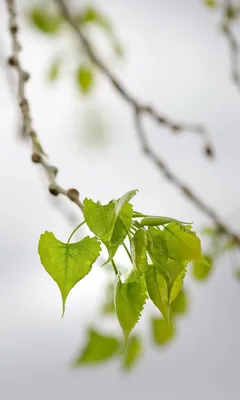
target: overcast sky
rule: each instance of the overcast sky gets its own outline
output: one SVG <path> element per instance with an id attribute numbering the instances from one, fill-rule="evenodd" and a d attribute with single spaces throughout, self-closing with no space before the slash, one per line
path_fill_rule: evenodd
<path id="1" fill-rule="evenodd" d="M 127 376 L 122 374 L 117 362 L 94 368 L 70 371 L 69 363 L 85 340 L 85 326 L 95 318 L 105 276 L 97 267 L 87 278 L 74 289 L 68 299 L 65 319 L 60 319 L 61 302 L 57 287 L 41 266 L 37 252 L 38 236 L 47 229 L 53 231 L 60 240 L 65 241 L 73 227 L 55 205 L 55 200 L 48 195 L 45 176 L 30 160 L 30 146 L 17 138 L 19 123 L 12 88 L 7 79 L 3 60 L 10 52 L 5 5 L 0 1 L 0 55 L 1 59 L 0 122 L 1 145 L 0 152 L 1 209 L 0 214 L 0 258 L 1 264 L 0 295 L 0 398 L 4 400 L 81 399 L 125 399 L 201 400 L 238 400 L 240 391 L 240 322 L 239 318 L 240 286 L 233 276 L 234 261 L 225 256 L 218 264 L 211 279 L 202 285 L 187 280 L 191 303 L 190 314 L 179 321 L 177 341 L 163 351 L 148 344 L 144 358 L 133 372 Z M 149 139 L 164 160 L 210 205 L 238 231 L 240 219 L 239 162 L 240 94 L 230 82 L 228 48 L 218 29 L 219 16 L 203 7 L 198 0 L 128 0 L 120 1 L 102 0 L 95 3 L 109 14 L 126 49 L 125 62 L 112 61 L 110 52 L 106 56 L 121 80 L 140 98 L 155 105 L 160 110 L 176 120 L 202 123 L 207 126 L 215 146 L 217 157 L 215 161 L 209 161 L 203 157 L 201 139 L 190 133 L 174 136 L 166 130 L 146 121 Z M 100 76 L 94 96 L 85 101 L 73 85 L 73 73 L 76 60 L 76 43 L 72 35 L 67 34 L 61 40 L 45 38 L 28 27 L 23 20 L 21 38 L 24 50 L 22 59 L 31 76 L 28 88 L 28 95 L 31 102 L 34 125 L 52 162 L 59 167 L 59 182 L 65 187 L 77 186 L 82 197 L 90 197 L 106 202 L 133 188 L 138 188 L 140 192 L 134 201 L 136 208 L 151 214 L 167 215 L 184 220 L 194 220 L 198 228 L 208 221 L 168 183 L 141 153 L 132 122 L 132 114 L 124 102 Z M 48 85 L 46 75 L 51 59 L 63 48 L 67 53 L 64 75 L 56 85 Z M 100 137 L 105 137 L 96 146 L 90 126 L 92 115 L 96 118 Z M 81 217 L 73 205 L 64 199 L 59 203 L 79 221 Z"/>

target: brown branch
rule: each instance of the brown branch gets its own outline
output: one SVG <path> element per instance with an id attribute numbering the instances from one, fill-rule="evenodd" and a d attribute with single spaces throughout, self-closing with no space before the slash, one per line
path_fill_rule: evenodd
<path id="1" fill-rule="evenodd" d="M 90 59 L 98 68 L 122 97 L 128 103 L 135 109 L 137 108 L 141 114 L 147 114 L 160 125 L 162 125 L 170 129 L 174 133 L 179 133 L 185 131 L 191 131 L 200 136 L 201 136 L 204 142 L 204 151 L 206 156 L 213 157 L 214 151 L 210 138 L 206 130 L 202 126 L 194 124 L 190 124 L 175 122 L 166 116 L 160 113 L 151 106 L 142 103 L 131 94 L 128 90 L 109 69 L 100 57 L 96 54 L 87 38 L 70 12 L 69 9 L 64 0 L 54 0 L 59 7 L 64 18 L 69 24 L 75 32 L 80 42 L 84 47 Z"/>
<path id="2" fill-rule="evenodd" d="M 26 83 L 29 79 L 29 75 L 23 68 L 20 61 L 20 56 L 19 56 L 21 49 L 20 43 L 18 37 L 19 27 L 17 23 L 17 17 L 16 13 L 15 0 L 6 0 L 9 16 L 9 28 L 12 40 L 12 54 L 8 60 L 8 64 L 16 70 L 18 78 L 18 98 L 22 116 L 23 128 L 22 126 L 24 136 L 31 139 L 32 145 L 32 161 L 41 165 L 47 175 L 49 183 L 48 189 L 51 194 L 55 196 L 61 194 L 67 197 L 77 205 L 82 211 L 83 206 L 79 198 L 79 192 L 73 188 L 66 190 L 57 184 L 56 179 L 58 169 L 48 163 L 46 155 L 44 153 L 36 132 L 33 130 L 30 105 L 27 99 L 25 87 Z"/>

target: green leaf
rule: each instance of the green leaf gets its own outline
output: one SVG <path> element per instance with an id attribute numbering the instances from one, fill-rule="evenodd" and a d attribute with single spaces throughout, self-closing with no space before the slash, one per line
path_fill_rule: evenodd
<path id="1" fill-rule="evenodd" d="M 84 94 L 88 94 L 91 90 L 93 86 L 94 81 L 94 77 L 93 70 L 91 65 L 82 65 L 78 67 L 76 74 L 77 82 L 79 86 L 82 93 Z"/>
<path id="2" fill-rule="evenodd" d="M 62 315 L 63 317 L 65 310 L 65 303 L 68 295 L 74 286 L 90 272 L 92 265 L 98 257 L 101 249 L 99 241 L 95 238 L 86 237 L 80 241 L 72 244 L 62 242 L 57 239 L 52 232 L 46 232 L 40 236 L 38 248 L 41 262 L 44 268 L 57 284 L 61 292 L 63 308 Z"/>
<path id="3" fill-rule="evenodd" d="M 204 0 L 205 5 L 209 7 L 210 8 L 217 8 L 218 4 L 217 4 L 216 0 Z"/>
<path id="4" fill-rule="evenodd" d="M 148 243 L 147 250 L 150 257 L 154 265 L 160 269 L 160 273 L 163 270 L 168 258 L 168 251 L 167 244 L 163 236 L 163 232 L 162 231 L 158 229 L 153 227 L 149 227 L 148 232 Z"/>
<path id="5" fill-rule="evenodd" d="M 169 259 L 165 266 L 165 269 L 168 276 L 168 281 L 169 295 L 169 304 L 171 304 L 177 297 L 181 290 L 183 285 L 183 281 L 186 273 L 186 265 L 189 263 L 186 261 L 180 261 Z"/>
<path id="6" fill-rule="evenodd" d="M 154 304 L 159 310 L 168 323 L 169 323 L 169 301 L 168 286 L 167 282 L 160 272 L 159 271 L 154 265 L 148 265 L 148 268 L 147 268 L 145 277 L 149 296 L 153 302 Z"/>
<path id="7" fill-rule="evenodd" d="M 130 333 L 139 320 L 147 297 L 145 292 L 143 294 L 141 283 L 137 281 L 133 282 L 122 282 L 119 276 L 118 278 L 115 291 L 115 306 L 117 317 L 123 332 L 126 346 L 128 339 Z"/>
<path id="8" fill-rule="evenodd" d="M 56 34 L 60 30 L 63 19 L 58 15 L 54 15 L 46 11 L 45 7 L 34 7 L 36 8 L 32 9 L 28 15 L 28 17 L 32 24 L 41 31 L 45 33 L 46 34 Z"/>
<path id="9" fill-rule="evenodd" d="M 240 280 L 240 268 L 237 268 L 234 272 L 235 278 L 238 280 Z"/>
<path id="10" fill-rule="evenodd" d="M 88 334 L 88 341 L 85 347 L 81 353 L 76 359 L 74 363 L 75 366 L 79 366 L 89 364 L 94 364 L 108 360 L 114 356 L 118 352 L 120 344 L 118 339 L 112 336 L 104 335 L 100 333 L 93 329 L 89 329 Z"/>
<path id="11" fill-rule="evenodd" d="M 188 308 L 188 299 L 185 291 L 182 289 L 178 296 L 173 302 L 171 306 L 171 310 L 173 315 L 178 314 L 183 314 L 187 312 Z"/>
<path id="12" fill-rule="evenodd" d="M 144 218 L 140 221 L 140 225 L 143 226 L 158 226 L 165 225 L 171 222 L 172 222 L 176 223 L 180 225 L 186 224 L 188 225 L 193 223 L 180 221 L 179 220 L 167 217 L 159 216 L 149 216 Z"/>
<path id="13" fill-rule="evenodd" d="M 135 233 L 131 241 L 131 254 L 133 262 L 133 265 L 137 273 L 140 275 L 144 274 L 146 269 L 147 263 L 147 257 L 146 253 L 147 245 L 147 233 L 145 229 L 141 228 Z"/>
<path id="14" fill-rule="evenodd" d="M 201 245 L 200 240 L 191 230 L 179 225 L 174 223 L 171 223 L 164 227 L 164 237 L 166 241 L 169 252 L 169 257 L 178 260 L 198 260 L 202 258 Z"/>
<path id="15" fill-rule="evenodd" d="M 211 257 L 207 255 L 204 256 L 205 260 L 194 261 L 192 267 L 192 271 L 193 275 L 196 280 L 206 280 L 209 276 L 211 273 L 213 268 L 212 263 L 212 257 Z M 207 262 L 204 261 L 206 260 Z"/>
<path id="16" fill-rule="evenodd" d="M 115 313 L 114 296 L 114 284 L 111 282 L 107 285 L 106 290 L 106 295 L 105 300 L 102 307 L 102 314 L 106 315 Z"/>
<path id="17" fill-rule="evenodd" d="M 53 62 L 50 67 L 50 69 L 48 75 L 49 80 L 52 82 L 57 80 L 60 74 L 61 62 L 62 60 L 60 58 L 56 58 L 58 59 L 53 60 Z"/>
<path id="18" fill-rule="evenodd" d="M 96 235 L 104 242 L 108 242 L 111 237 L 116 219 L 115 207 L 115 203 L 113 202 L 106 205 L 102 205 L 94 202 L 90 199 L 86 198 L 83 203 L 84 207 L 83 209 L 84 217 L 86 223 L 91 231 Z"/>
<path id="19" fill-rule="evenodd" d="M 138 190 L 137 189 L 129 191 L 119 198 L 116 202 L 116 215 L 118 216 L 119 214 L 122 210 L 124 206 L 124 205 L 128 204 L 131 199 L 137 194 Z"/>
<path id="20" fill-rule="evenodd" d="M 85 7 L 81 13 L 76 17 L 76 21 L 80 24 L 84 25 L 85 24 L 93 23 L 98 25 L 99 27 L 104 29 L 107 33 L 112 33 L 112 26 L 108 19 L 99 11 L 95 8 L 89 7 Z"/>
<path id="21" fill-rule="evenodd" d="M 168 324 L 164 319 L 152 318 L 152 334 L 154 342 L 159 346 L 165 345 L 170 341 L 173 339 L 175 333 L 175 329 L 171 323 L 170 327 Z"/>
<path id="22" fill-rule="evenodd" d="M 123 364 L 122 362 L 123 369 L 127 371 L 133 368 L 139 359 L 140 356 L 142 352 L 142 344 L 140 339 L 138 336 L 134 335 L 129 338 L 129 341 L 125 352 L 123 355 Z"/>

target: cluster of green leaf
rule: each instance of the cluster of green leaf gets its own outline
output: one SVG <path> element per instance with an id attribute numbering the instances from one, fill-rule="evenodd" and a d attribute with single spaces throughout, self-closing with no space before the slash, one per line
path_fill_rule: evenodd
<path id="1" fill-rule="evenodd" d="M 45 269 L 57 284 L 61 293 L 64 315 L 66 299 L 73 287 L 88 274 L 100 255 L 101 245 L 106 247 L 108 254 L 107 260 L 101 265 L 111 262 L 115 275 L 114 291 L 111 285 L 108 289 L 108 300 L 104 307 L 104 313 L 115 313 L 123 332 L 124 340 L 124 357 L 123 364 L 126 368 L 130 368 L 141 351 L 141 339 L 135 335 L 129 338 L 131 332 L 139 320 L 147 299 L 151 301 L 161 314 L 159 318 L 152 318 L 152 333 L 156 344 L 164 344 L 170 340 L 174 333 L 174 316 L 185 311 L 186 307 L 186 297 L 182 289 L 187 267 L 190 261 L 201 263 L 207 268 L 209 264 L 202 254 L 200 240 L 192 229 L 191 224 L 166 217 L 153 217 L 134 211 L 131 200 L 137 191 L 133 190 L 125 194 L 121 197 L 104 205 L 86 198 L 83 203 L 83 210 L 84 220 L 71 234 L 66 243 L 59 241 L 52 232 L 46 232 L 41 235 L 38 246 L 41 262 Z M 93 362 L 111 357 L 119 352 L 120 340 L 112 337 L 104 336 L 91 328 L 89 332 L 88 344 L 76 361 L 77 365 Z M 129 259 L 130 267 L 124 277 L 116 263 L 114 258 L 120 246 L 124 248 Z M 85 222 L 94 237 L 87 236 L 78 242 L 70 243 L 72 236 Z M 106 345 L 107 350 L 103 350 Z"/>
<path id="2" fill-rule="evenodd" d="M 112 24 L 103 12 L 92 6 L 84 5 L 81 10 L 76 12 L 73 16 L 76 23 L 82 29 L 84 33 L 89 35 L 88 28 L 93 27 L 102 30 L 108 36 L 112 50 L 117 57 L 123 57 L 123 49 L 121 43 L 116 37 Z M 36 29 L 46 35 L 56 36 L 61 33 L 63 29 L 67 26 L 65 19 L 56 8 L 53 8 L 51 2 L 41 2 L 41 5 L 32 7 L 27 13 L 27 19 Z M 75 80 L 82 94 L 90 94 L 96 81 L 97 70 L 88 58 L 86 54 L 79 49 L 80 62 L 76 65 L 75 74 Z M 61 56 L 58 56 L 52 60 L 48 73 L 48 77 L 51 82 L 55 81 L 60 77 L 65 57 Z"/>

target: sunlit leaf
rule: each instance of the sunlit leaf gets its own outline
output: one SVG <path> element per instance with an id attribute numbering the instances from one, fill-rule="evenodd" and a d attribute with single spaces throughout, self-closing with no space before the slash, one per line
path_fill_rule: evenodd
<path id="1" fill-rule="evenodd" d="M 78 67 L 76 74 L 77 82 L 79 86 L 82 93 L 85 94 L 89 93 L 91 90 L 93 86 L 94 80 L 94 73 L 91 65 L 82 65 Z"/>
<path id="2" fill-rule="evenodd" d="M 168 323 L 169 323 L 169 299 L 168 286 L 167 282 L 160 272 L 159 271 L 154 265 L 148 265 L 145 277 L 149 296 L 155 305 L 159 310 Z"/>
<path id="3" fill-rule="evenodd" d="M 165 319 L 152 318 L 152 336 L 154 341 L 158 346 L 162 346 L 165 345 L 170 342 L 173 338 L 175 333 L 175 329 L 173 325 L 172 324 L 169 326 Z"/>
<path id="4" fill-rule="evenodd" d="M 167 244 L 163 236 L 163 232 L 158 229 L 153 227 L 149 227 L 148 232 L 148 243 L 147 250 L 152 261 L 154 265 L 160 269 L 161 270 L 163 269 L 167 261 L 169 253 L 168 254 L 168 249 Z"/>
<path id="5" fill-rule="evenodd" d="M 144 274 L 146 269 L 147 263 L 147 257 L 146 253 L 147 245 L 147 233 L 145 229 L 141 228 L 135 233 L 135 234 L 132 239 L 131 244 L 131 254 L 133 262 L 134 267 L 136 271 L 139 275 Z"/>
<path id="6" fill-rule="evenodd" d="M 72 288 L 83 278 L 90 272 L 92 265 L 99 256 L 101 247 L 99 242 L 96 237 L 92 238 L 86 237 L 80 241 L 72 244 L 62 242 L 57 239 L 52 232 L 46 232 L 40 236 L 38 248 L 41 262 L 45 269 L 57 284 L 60 290 L 62 298 L 63 310 L 62 314 L 64 315 L 65 307 L 65 303 L 68 295 Z"/>
<path id="7" fill-rule="evenodd" d="M 146 293 L 143 293 L 141 283 L 137 281 L 135 282 L 122 282 L 119 276 L 118 278 L 115 293 L 115 305 L 117 317 L 123 332 L 126 346 L 128 339 L 130 333 L 140 318 L 146 299 Z"/>
<path id="8" fill-rule="evenodd" d="M 88 341 L 84 349 L 82 350 L 80 355 L 76 359 L 74 363 L 75 366 L 80 366 L 88 364 L 96 364 L 110 359 L 118 353 L 120 343 L 118 339 L 112 336 L 105 335 L 93 329 L 89 329 L 88 334 Z"/>
<path id="9" fill-rule="evenodd" d="M 45 7 L 36 7 L 32 9 L 28 15 L 29 19 L 34 26 L 46 34 L 55 34 L 60 30 L 61 24 L 63 20 L 59 15 L 55 15 L 50 13 L 46 11 Z"/>
<path id="10" fill-rule="evenodd" d="M 174 259 L 179 260 L 198 260 L 202 258 L 201 246 L 200 239 L 191 230 L 179 225 L 174 223 L 171 223 L 164 227 L 164 238 L 166 241 L 169 252 L 169 256 Z"/>
<path id="11" fill-rule="evenodd" d="M 173 302 L 171 306 L 171 310 L 173 315 L 178 314 L 183 314 L 187 312 L 188 308 L 188 300 L 186 292 L 182 289 L 178 296 L 177 297 Z"/>
<path id="12" fill-rule="evenodd" d="M 106 242 L 110 240 L 113 231 L 116 218 L 115 207 L 115 203 L 113 202 L 106 205 L 102 205 L 94 202 L 90 199 L 86 198 L 83 203 L 84 207 L 83 212 L 86 223 L 91 231 L 96 235 L 103 241 Z"/>
<path id="13" fill-rule="evenodd" d="M 128 345 L 127 345 L 125 353 L 123 355 L 123 361 L 122 363 L 123 369 L 127 371 L 131 369 L 135 366 L 141 355 L 142 351 L 142 343 L 140 337 L 134 335 L 129 338 Z"/>
<path id="14" fill-rule="evenodd" d="M 207 262 L 204 262 L 204 260 L 194 261 L 192 265 L 192 272 L 195 279 L 200 280 L 206 280 L 209 276 L 211 273 L 213 268 L 212 263 L 212 257 L 205 255 L 204 258 L 205 258 Z"/>

